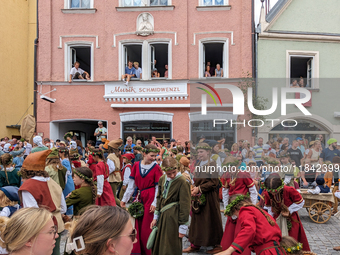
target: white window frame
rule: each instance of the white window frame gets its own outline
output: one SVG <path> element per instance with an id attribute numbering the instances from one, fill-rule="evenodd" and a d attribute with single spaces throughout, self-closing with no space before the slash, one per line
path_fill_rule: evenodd
<path id="1" fill-rule="evenodd" d="M 69 41 L 71 42 L 66 42 L 65 45 L 64 49 L 65 49 L 64 63 L 65 81 L 68 81 L 69 79 L 70 71 L 74 63 L 72 63 L 72 53 L 73 55 L 71 48 L 76 47 L 91 47 L 91 68 L 90 72 L 91 76 L 91 80 L 89 81 L 94 81 L 94 44 L 93 42 L 85 41 Z"/>
<path id="2" fill-rule="evenodd" d="M 287 50 L 286 53 L 286 78 L 287 82 L 286 83 L 286 87 L 290 87 L 291 79 L 291 58 L 294 57 L 298 57 L 311 58 L 313 59 L 312 66 L 312 78 L 311 76 L 312 83 L 310 87 L 307 88 L 312 89 L 319 89 L 319 51 L 305 51 L 291 50 Z M 308 69 L 307 71 L 307 77 L 308 75 Z"/>
<path id="3" fill-rule="evenodd" d="M 204 70 L 205 66 L 204 59 L 205 55 L 204 48 L 204 44 L 209 43 L 222 43 L 224 44 L 223 49 L 223 61 L 222 65 L 223 71 L 223 77 L 220 78 L 229 78 L 229 39 L 227 38 L 205 38 L 200 40 L 199 41 L 199 59 L 198 72 L 198 76 L 200 79 L 205 78 L 204 74 L 205 73 L 201 71 Z"/>
<path id="4" fill-rule="evenodd" d="M 213 7 L 224 6 L 229 5 L 229 0 L 224 0 L 223 5 L 215 5 L 214 2 L 215 4 L 215 0 L 212 0 L 213 5 L 212 3 L 212 5 L 204 5 L 204 0 L 197 0 L 199 1 L 198 5 L 201 6 L 207 7 L 208 6 L 215 6 Z"/>
<path id="5" fill-rule="evenodd" d="M 151 5 L 150 2 L 152 1 L 148 0 L 141 0 L 142 4 L 143 5 L 137 6 L 132 5 L 130 6 L 126 6 L 124 5 L 125 1 L 123 0 L 119 0 L 119 6 L 122 7 L 158 7 L 171 6 L 172 4 L 172 0 L 168 0 L 168 4 L 166 5 Z M 131 0 L 132 2 L 135 0 Z"/>
<path id="6" fill-rule="evenodd" d="M 142 70 L 142 80 L 152 80 L 151 75 L 151 48 L 152 44 L 168 44 L 168 78 L 161 77 L 158 79 L 172 79 L 172 39 L 160 38 L 159 39 L 139 40 L 125 40 L 119 41 L 119 75 L 118 79 L 120 80 L 125 71 L 125 54 L 124 47 L 127 45 L 138 45 L 142 44 L 142 54 L 141 58 L 142 58 L 141 62 Z"/>
<path id="7" fill-rule="evenodd" d="M 90 8 L 71 8 L 71 0 L 64 0 L 64 9 L 90 9 L 94 8 L 94 0 L 90 0 Z"/>

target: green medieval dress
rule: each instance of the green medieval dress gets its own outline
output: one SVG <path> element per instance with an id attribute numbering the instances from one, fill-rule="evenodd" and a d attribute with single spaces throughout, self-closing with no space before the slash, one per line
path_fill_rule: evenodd
<path id="1" fill-rule="evenodd" d="M 178 174 L 173 180 L 167 182 L 167 176 L 163 175 L 159 180 L 159 187 L 157 197 L 157 205 L 155 214 L 159 214 L 162 208 L 170 204 L 174 204 L 170 208 L 160 213 L 158 221 L 158 230 L 152 252 L 153 255 L 167 255 L 182 254 L 182 240 L 179 236 L 179 226 L 187 224 L 189 220 L 191 193 L 190 192 L 190 185 L 182 175 Z"/>

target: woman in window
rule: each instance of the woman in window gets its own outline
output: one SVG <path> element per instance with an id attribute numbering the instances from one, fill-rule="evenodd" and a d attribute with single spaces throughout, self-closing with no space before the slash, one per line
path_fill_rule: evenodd
<path id="1" fill-rule="evenodd" d="M 223 70 L 220 65 L 221 64 L 217 64 L 216 66 L 215 73 L 215 77 L 223 77 Z"/>
<path id="2" fill-rule="evenodd" d="M 154 69 L 153 70 L 151 76 L 153 78 L 159 78 L 160 76 L 160 74 L 156 68 Z"/>
<path id="3" fill-rule="evenodd" d="M 205 77 L 211 77 L 210 71 L 210 67 L 211 66 L 207 65 L 205 71 Z"/>

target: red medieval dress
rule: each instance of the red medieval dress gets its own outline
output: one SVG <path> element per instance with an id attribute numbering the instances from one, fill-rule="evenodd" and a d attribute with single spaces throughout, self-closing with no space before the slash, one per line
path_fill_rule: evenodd
<path id="1" fill-rule="evenodd" d="M 232 179 L 229 173 L 224 174 L 221 179 L 223 186 L 229 189 L 229 196 L 236 194 L 241 194 L 245 195 L 249 192 L 249 188 L 253 187 L 255 185 L 253 180 L 248 172 L 243 172 L 239 171 L 236 175 L 236 181 L 230 185 Z M 239 225 L 237 224 L 238 220 L 233 220 L 229 215 L 226 223 L 225 230 L 221 242 L 222 249 L 224 250 L 228 249 L 240 231 Z M 250 249 L 246 248 L 242 253 L 244 255 L 250 255 L 251 253 Z"/>
<path id="2" fill-rule="evenodd" d="M 281 208 L 281 202 L 288 207 L 294 203 L 299 204 L 304 201 L 301 195 L 294 187 L 284 186 L 283 190 L 282 201 L 278 196 L 274 196 L 272 201 L 267 191 L 262 192 L 265 199 L 265 204 L 267 207 L 271 207 L 274 214 L 275 219 L 280 215 L 280 211 L 277 211 L 276 208 Z M 308 241 L 302 224 L 299 216 L 297 212 L 293 212 L 290 217 L 290 219 L 292 226 L 288 233 L 292 237 L 296 239 L 299 242 L 303 244 L 303 251 L 310 251 L 310 249 Z"/>
<path id="3" fill-rule="evenodd" d="M 97 176 L 103 175 L 104 177 L 103 191 L 102 195 L 98 198 L 96 200 L 96 205 L 105 206 L 116 206 L 115 198 L 111 187 L 107 179 L 109 176 L 109 168 L 107 164 L 101 161 L 96 164 L 96 169 L 95 169 L 93 177 L 95 182 L 97 182 Z"/>
<path id="4" fill-rule="evenodd" d="M 285 255 L 286 253 L 284 249 L 279 247 L 281 239 L 281 231 L 278 225 L 271 226 L 266 217 L 262 214 L 260 210 L 252 206 L 248 206 L 240 208 L 239 215 L 237 221 L 237 226 L 240 230 L 231 245 L 236 250 L 238 254 L 242 253 L 243 255 L 244 250 L 250 248 L 250 250 L 256 253 L 256 255 Z M 263 212 L 275 222 L 275 221 L 267 212 L 263 211 Z"/>
<path id="5" fill-rule="evenodd" d="M 132 254 L 136 255 L 140 254 L 145 255 L 151 255 L 153 251 L 146 249 L 147 242 L 151 232 L 150 225 L 154 217 L 154 213 L 150 213 L 150 207 L 155 197 L 155 187 L 158 183 L 159 179 L 163 174 L 160 167 L 156 163 L 146 172 L 142 171 L 141 166 L 141 161 L 134 163 L 131 172 L 130 179 L 134 179 L 135 184 L 140 191 L 140 200 L 144 207 L 144 216 L 140 219 L 136 219 L 135 223 L 135 227 L 137 231 L 137 242 L 133 246 Z"/>
<path id="6" fill-rule="evenodd" d="M 97 162 L 94 160 L 92 155 L 90 153 L 87 163 L 88 164 L 90 169 L 92 170 L 93 174 L 95 173 Z"/>

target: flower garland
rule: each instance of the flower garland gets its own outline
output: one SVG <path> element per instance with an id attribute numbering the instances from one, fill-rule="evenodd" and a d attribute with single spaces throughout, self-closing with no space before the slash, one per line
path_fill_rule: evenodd
<path id="1" fill-rule="evenodd" d="M 78 170 L 74 169 L 73 172 L 75 174 L 86 181 L 90 183 L 93 181 L 93 178 L 90 178 L 79 172 Z"/>
<path id="2" fill-rule="evenodd" d="M 166 172 L 169 171 L 175 170 L 179 168 L 176 167 L 161 167 L 162 170 Z"/>
<path id="3" fill-rule="evenodd" d="M 199 150 L 197 149 L 210 150 L 213 149 L 209 146 L 198 146 L 194 149 Z"/>
<path id="4" fill-rule="evenodd" d="M 161 150 L 157 149 L 147 148 L 149 149 L 145 148 L 144 147 L 143 152 L 147 154 L 151 152 L 159 153 L 160 151 Z"/>
<path id="5" fill-rule="evenodd" d="M 70 132 L 66 132 L 64 135 L 64 140 L 67 140 L 67 137 L 71 137 L 70 138 L 72 137 L 72 133 Z"/>
<path id="6" fill-rule="evenodd" d="M 224 212 L 225 215 L 228 216 L 232 216 L 232 212 L 231 214 L 233 208 L 240 202 L 250 197 L 249 193 L 246 194 L 248 195 L 241 195 L 237 196 L 237 198 L 230 203 L 229 203 Z"/>
<path id="7" fill-rule="evenodd" d="M 177 149 L 171 149 L 172 154 L 173 153 L 177 153 L 178 152 Z"/>
<path id="8" fill-rule="evenodd" d="M 135 146 L 134 145 L 133 150 L 141 151 L 144 149 L 140 146 Z"/>
<path id="9" fill-rule="evenodd" d="M 144 213 L 144 207 L 142 203 L 135 201 L 137 202 L 133 202 L 129 207 L 128 210 L 130 214 L 133 218 L 138 219 L 142 217 L 143 217 Z"/>
<path id="10" fill-rule="evenodd" d="M 263 182 L 261 185 L 261 189 L 266 190 L 268 192 L 272 193 L 280 191 L 282 188 L 283 190 L 284 185 L 284 181 L 282 179 L 282 183 L 281 186 L 277 187 L 279 188 L 273 189 L 268 189 Z"/>
<path id="11" fill-rule="evenodd" d="M 125 151 L 132 151 L 132 148 L 130 147 L 125 147 Z"/>
<path id="12" fill-rule="evenodd" d="M 301 251 L 303 247 L 303 244 L 301 243 L 297 243 L 297 245 L 292 247 L 282 247 L 289 253 L 293 253 Z"/>
<path id="13" fill-rule="evenodd" d="M 281 163 L 273 158 L 269 157 L 264 157 L 264 161 L 265 160 L 267 164 L 275 165 L 279 165 L 277 164 Z"/>
<path id="14" fill-rule="evenodd" d="M 199 204 L 199 206 L 204 206 L 206 203 L 206 199 L 205 194 L 199 194 L 196 196 L 192 196 L 192 199 L 193 201 L 197 200 Z"/>
<path id="15" fill-rule="evenodd" d="M 224 166 L 228 166 L 226 167 L 231 166 L 237 166 L 239 164 L 239 160 L 236 159 L 235 161 L 226 163 L 221 165 Z"/>

